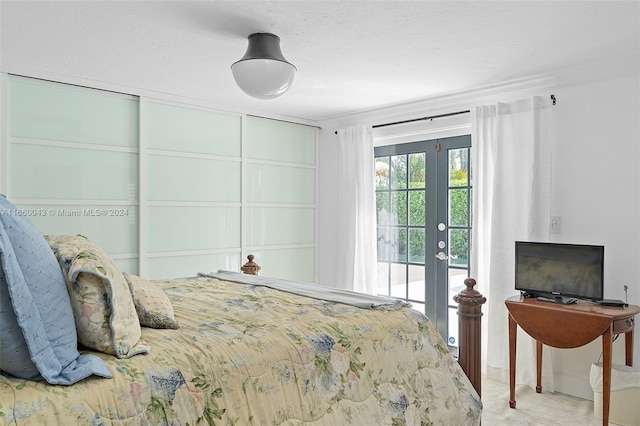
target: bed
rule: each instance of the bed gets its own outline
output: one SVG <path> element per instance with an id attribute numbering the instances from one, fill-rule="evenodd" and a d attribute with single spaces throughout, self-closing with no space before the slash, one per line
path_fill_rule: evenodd
<path id="1" fill-rule="evenodd" d="M 105 252 L 82 236 L 44 236 L 45 248 L 31 229 L 27 230 L 39 244 L 38 250 L 16 243 L 6 222 L 20 218 L 4 215 L 0 237 L 3 291 L 11 296 L 0 307 L 2 325 L 0 393 L 0 424 L 17 425 L 266 425 L 310 424 L 315 425 L 479 425 L 482 405 L 477 391 L 427 317 L 396 300 L 356 294 L 317 286 L 231 272 L 195 274 L 191 277 L 150 281 L 120 272 Z M 32 258 L 48 257 L 47 247 L 60 271 L 75 329 L 70 331 L 68 319 L 51 320 L 50 304 L 66 307 L 64 292 L 54 291 L 62 298 L 46 305 L 40 299 L 52 300 L 53 286 L 48 286 L 44 298 L 37 294 L 42 289 L 31 286 L 33 269 Z M 44 362 L 31 352 L 37 371 L 28 368 L 7 373 L 14 365 L 6 362 L 11 353 L 6 347 L 7 312 L 12 306 L 28 350 L 38 347 L 59 363 Z M 42 324 L 27 327 L 15 302 L 18 292 L 32 295 L 30 321 L 39 314 Z M 54 345 L 67 338 L 67 351 L 74 341 L 69 335 L 78 340 L 77 353 L 62 356 Z M 32 343 L 35 328 L 49 334 L 49 343 Z M 20 285 L 14 283 L 16 274 L 25 276 Z M 46 276 L 59 278 L 55 271 Z"/>

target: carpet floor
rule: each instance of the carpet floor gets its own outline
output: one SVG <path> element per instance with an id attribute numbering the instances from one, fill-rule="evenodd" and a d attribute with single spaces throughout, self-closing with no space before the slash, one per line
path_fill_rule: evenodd
<path id="1" fill-rule="evenodd" d="M 516 386 L 516 409 L 510 409 L 509 404 L 509 385 L 483 378 L 482 383 L 483 414 L 482 421 L 483 426 L 503 425 L 532 426 L 551 426 L 555 425 L 568 426 L 601 426 L 603 421 L 594 415 L 593 401 L 583 399 L 559 393 L 545 393 L 537 394 L 534 389 L 524 385 Z"/>

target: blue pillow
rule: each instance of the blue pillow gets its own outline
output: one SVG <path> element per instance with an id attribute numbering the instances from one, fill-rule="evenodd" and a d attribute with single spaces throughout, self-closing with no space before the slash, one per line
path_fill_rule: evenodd
<path id="1" fill-rule="evenodd" d="M 89 354 L 80 355 L 77 348 L 77 336 L 72 308 L 61 269 L 49 245 L 39 231 L 21 211 L 0 194 L 0 370 L 17 377 L 30 380 L 45 380 L 49 383 L 68 385 L 94 374 L 109 378 L 113 377 L 105 364 L 99 357 Z"/>

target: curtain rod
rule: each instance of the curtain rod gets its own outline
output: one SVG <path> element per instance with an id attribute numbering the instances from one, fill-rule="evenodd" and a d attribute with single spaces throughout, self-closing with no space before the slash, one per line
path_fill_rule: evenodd
<path id="1" fill-rule="evenodd" d="M 377 128 L 389 126 L 414 122 L 434 119 L 436 118 L 440 118 L 444 117 L 453 116 L 470 112 L 470 110 L 464 110 L 466 111 L 461 111 L 449 113 L 442 114 L 431 116 L 405 120 L 401 121 L 386 123 L 382 124 L 372 125 L 372 128 Z M 333 133 L 338 134 L 338 130 Z"/>
<path id="2" fill-rule="evenodd" d="M 373 125 L 372 128 L 377 128 L 389 126 L 394 125 L 403 124 L 420 121 L 429 120 L 446 117 L 458 115 L 468 113 L 470 113 L 470 110 L 463 110 L 465 111 L 460 111 L 442 114 L 425 117 L 423 117 L 388 123 Z M 557 100 L 555 95 L 551 93 L 550 97 L 552 101 L 552 105 L 556 105 Z M 338 134 L 338 131 L 335 131 L 335 134 Z"/>
<path id="3" fill-rule="evenodd" d="M 376 128 L 408 123 L 419 121 L 429 120 L 433 119 L 446 117 L 453 116 L 461 114 L 469 113 L 471 110 L 465 110 L 461 111 L 436 115 L 431 116 L 412 119 L 400 121 L 374 125 L 373 124 L 372 128 Z M 551 94 L 550 96 L 553 105 L 556 105 L 556 98 L 554 94 Z"/>
<path id="4" fill-rule="evenodd" d="M 376 128 L 408 123 L 420 121 L 429 120 L 462 114 L 469 113 L 471 110 L 461 111 L 455 112 L 436 115 L 431 116 L 405 120 L 401 121 L 387 123 L 374 125 L 373 124 L 372 128 Z"/>

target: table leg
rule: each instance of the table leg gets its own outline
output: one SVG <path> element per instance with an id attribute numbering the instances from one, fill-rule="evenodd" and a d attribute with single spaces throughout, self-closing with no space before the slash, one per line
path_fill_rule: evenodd
<path id="1" fill-rule="evenodd" d="M 516 345 L 517 327 L 517 323 L 509 313 L 509 321 L 508 325 L 509 333 L 509 361 L 510 383 L 510 391 L 509 398 L 510 396 L 509 404 L 510 408 L 514 409 L 516 408 L 515 391 L 516 362 Z"/>
<path id="2" fill-rule="evenodd" d="M 612 335 L 611 326 L 605 330 L 602 336 L 603 360 L 603 425 L 608 426 L 610 403 L 611 375 L 612 342 Z"/>
<path id="3" fill-rule="evenodd" d="M 537 380 L 536 387 L 536 393 L 541 393 L 542 391 L 541 381 L 542 373 L 541 375 L 542 365 L 542 343 L 536 340 L 536 376 Z"/>
<path id="4" fill-rule="evenodd" d="M 627 366 L 632 366 L 633 364 L 633 329 L 625 333 L 625 362 Z"/>

